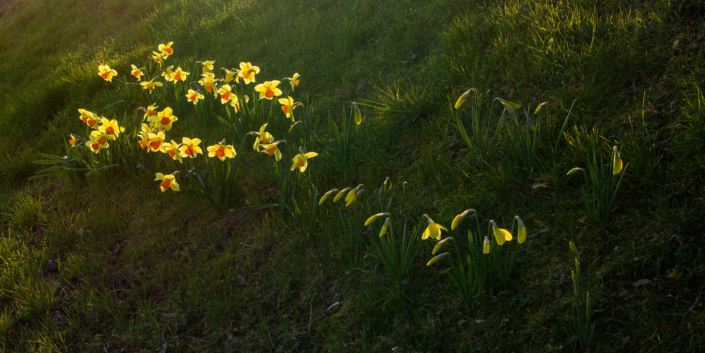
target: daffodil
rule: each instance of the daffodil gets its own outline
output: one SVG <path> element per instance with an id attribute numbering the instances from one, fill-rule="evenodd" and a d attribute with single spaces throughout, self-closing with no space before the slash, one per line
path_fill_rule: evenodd
<path id="1" fill-rule="evenodd" d="M 214 74 L 209 72 L 202 75 L 203 78 L 197 82 L 200 84 L 209 92 L 213 92 L 213 89 L 215 77 Z"/>
<path id="2" fill-rule="evenodd" d="M 232 145 L 224 145 L 224 143 L 220 143 L 215 145 L 207 147 L 208 157 L 218 157 L 223 161 L 227 158 L 234 158 L 236 155 L 236 151 Z"/>
<path id="3" fill-rule="evenodd" d="M 152 104 L 145 109 L 145 108 L 139 108 L 146 111 L 144 115 L 143 118 L 144 121 L 152 120 L 150 118 L 155 115 L 157 114 L 158 105 L 154 104 Z"/>
<path id="4" fill-rule="evenodd" d="M 166 153 L 165 147 L 163 146 L 165 138 L 164 131 L 159 131 L 156 133 L 151 133 L 153 132 L 148 133 L 148 141 L 149 151 L 154 152 L 160 151 L 161 152 Z"/>
<path id="5" fill-rule="evenodd" d="M 390 218 L 386 218 L 386 219 L 380 232 L 379 237 L 380 237 L 384 236 L 387 232 L 389 226 L 390 220 Z"/>
<path id="6" fill-rule="evenodd" d="M 483 253 L 485 254 L 489 254 L 490 250 L 490 245 L 491 247 L 490 241 L 487 236 L 485 236 L 483 246 Z"/>
<path id="7" fill-rule="evenodd" d="M 238 81 L 238 74 L 237 70 L 231 70 L 224 68 L 220 68 L 225 71 L 224 81 L 227 82 L 229 82 L 235 80 L 237 83 Z"/>
<path id="8" fill-rule="evenodd" d="M 321 198 L 319 202 L 319 205 L 322 205 L 333 193 L 338 191 L 337 187 L 326 192 Z"/>
<path id="9" fill-rule="evenodd" d="M 170 82 L 173 81 L 173 76 L 174 72 L 172 71 L 173 67 L 173 65 L 169 66 L 160 74 L 164 77 L 165 80 Z"/>
<path id="10" fill-rule="evenodd" d="M 258 74 L 260 72 L 260 68 L 256 66 L 252 66 L 249 62 L 245 63 L 246 62 L 240 62 L 240 69 L 238 75 L 243 80 L 245 84 L 249 84 L 251 82 L 255 82 L 255 74 Z"/>
<path id="11" fill-rule="evenodd" d="M 231 91 L 232 89 L 230 85 L 226 84 L 221 86 L 218 90 L 218 94 L 220 94 L 221 102 L 223 104 L 225 104 L 231 100 L 234 96 Z"/>
<path id="12" fill-rule="evenodd" d="M 132 69 L 131 74 L 132 75 L 136 77 L 138 81 L 140 81 L 140 77 L 145 75 L 144 74 L 143 71 L 135 66 L 136 65 L 131 65 Z"/>
<path id="13" fill-rule="evenodd" d="M 364 191 L 365 190 L 360 190 L 354 194 L 349 198 L 346 198 L 346 207 L 348 207 L 357 201 L 359 197 Z"/>
<path id="14" fill-rule="evenodd" d="M 148 90 L 150 94 L 151 94 L 154 88 L 157 87 L 161 87 L 164 85 L 160 82 L 158 82 L 151 80 L 153 81 L 141 82 L 140 84 L 143 88 L 144 89 Z"/>
<path id="15" fill-rule="evenodd" d="M 163 142 L 162 146 L 167 154 L 174 160 L 181 162 L 183 161 L 181 156 L 179 152 L 179 144 L 177 143 L 173 140 L 170 141 L 172 142 Z"/>
<path id="16" fill-rule="evenodd" d="M 255 86 L 255 91 L 260 92 L 260 100 L 265 98 L 270 100 L 276 96 L 280 96 L 283 92 L 277 87 L 281 81 L 275 80 L 271 81 L 266 81 L 262 84 Z"/>
<path id="17" fill-rule="evenodd" d="M 196 158 L 198 154 L 203 154 L 202 149 L 198 145 L 200 144 L 201 140 L 197 138 L 192 139 L 186 138 L 188 137 L 183 137 L 182 142 L 183 143 L 179 148 L 182 157 L 186 158 L 187 157 Z"/>
<path id="18" fill-rule="evenodd" d="M 157 52 L 153 52 L 152 56 L 151 56 L 154 61 L 159 64 L 160 68 L 162 64 L 164 59 L 165 59 L 161 54 Z"/>
<path id="19" fill-rule="evenodd" d="M 112 78 L 117 75 L 117 71 L 112 69 L 107 65 L 99 65 L 99 73 L 98 73 L 103 79 L 107 81 L 112 82 Z"/>
<path id="20" fill-rule="evenodd" d="M 213 70 L 215 61 L 205 61 L 200 63 L 203 65 L 202 70 L 203 74 L 207 73 Z"/>
<path id="21" fill-rule="evenodd" d="M 261 145 L 262 149 L 261 153 L 266 153 L 270 156 L 274 156 L 276 160 L 277 161 L 278 161 L 282 158 L 282 154 L 280 150 L 279 150 L 277 146 L 281 141 L 277 141 L 275 142 Z"/>
<path id="22" fill-rule="evenodd" d="M 441 240 L 441 230 L 448 230 L 441 225 L 434 222 L 428 215 L 424 214 L 423 217 L 425 217 L 428 222 L 428 225 L 422 235 L 423 240 L 427 239 L 430 237 L 437 240 Z"/>
<path id="23" fill-rule="evenodd" d="M 146 148 L 149 144 L 149 133 L 153 132 L 152 131 L 152 128 L 148 125 L 143 123 L 141 127 L 141 131 L 138 136 L 140 138 L 139 143 L 142 149 Z"/>
<path id="24" fill-rule="evenodd" d="M 300 150 L 301 153 L 297 154 L 293 159 L 293 164 L 291 168 L 292 171 L 297 168 L 299 168 L 300 172 L 304 173 L 308 166 L 308 159 L 315 157 L 319 154 L 315 152 L 302 153 Z"/>
<path id="25" fill-rule="evenodd" d="M 179 186 L 175 179 L 175 177 L 173 174 L 165 175 L 161 173 L 156 173 L 156 177 L 155 181 L 162 181 L 160 184 L 160 188 L 162 192 L 164 192 L 170 188 L 174 191 L 180 191 Z"/>
<path id="26" fill-rule="evenodd" d="M 294 89 L 295 91 L 295 87 L 298 86 L 299 82 L 299 79 L 297 79 L 301 76 L 297 73 L 296 73 L 291 77 L 284 78 L 285 80 L 289 80 L 293 91 Z"/>
<path id="27" fill-rule="evenodd" d="M 86 144 L 94 153 L 98 153 L 101 149 L 109 147 L 108 140 L 110 136 L 98 131 L 93 131 L 90 136 L 90 140 Z"/>
<path id="28" fill-rule="evenodd" d="M 191 73 L 183 71 L 179 66 L 173 73 L 171 77 L 172 80 L 176 82 L 177 81 L 185 81 L 187 77 L 187 76 Z"/>
<path id="29" fill-rule="evenodd" d="M 152 117 L 152 121 L 156 124 L 157 128 L 162 129 L 167 131 L 171 130 L 173 122 L 177 121 L 179 117 L 172 115 L 172 110 L 169 106 L 162 111 L 157 114 L 157 116 Z"/>
<path id="30" fill-rule="evenodd" d="M 189 102 L 193 102 L 195 106 L 197 104 L 199 100 L 204 99 L 204 96 L 198 92 L 192 89 L 189 89 L 188 93 L 186 95 L 187 99 Z"/>
<path id="31" fill-rule="evenodd" d="M 274 137 L 269 133 L 265 131 L 266 128 L 268 124 L 267 122 L 260 127 L 259 132 L 255 133 L 257 136 L 253 146 L 253 149 L 259 152 L 261 147 L 261 145 L 268 144 L 272 143 L 274 141 Z"/>
<path id="32" fill-rule="evenodd" d="M 475 88 L 471 88 L 462 94 L 455 104 L 455 109 L 459 109 L 470 97 L 470 95 L 474 90 L 475 92 Z"/>
<path id="33" fill-rule="evenodd" d="M 158 45 L 158 49 L 160 52 L 160 53 L 164 58 L 165 60 L 169 56 L 173 54 L 173 50 L 171 47 L 173 43 L 174 42 L 170 42 L 165 45 L 164 44 L 160 44 Z"/>
<path id="34" fill-rule="evenodd" d="M 493 220 L 490 220 L 490 223 L 493 229 L 493 233 L 497 242 L 500 246 L 504 244 L 506 240 L 507 241 L 511 241 L 513 238 L 512 234 L 508 231 L 506 229 L 498 228 Z"/>
<path id="35" fill-rule="evenodd" d="M 364 226 L 368 226 L 370 224 L 374 222 L 381 217 L 387 216 L 390 214 L 388 213 L 378 213 L 368 218 L 364 224 Z"/>
<path id="36" fill-rule="evenodd" d="M 347 192 L 352 188 L 350 187 L 346 187 L 338 192 L 338 194 L 334 197 L 333 201 L 334 203 L 345 196 L 346 196 Z"/>
<path id="37" fill-rule="evenodd" d="M 102 118 L 101 125 L 98 130 L 104 134 L 110 136 L 109 139 L 113 139 L 119 136 L 120 133 L 125 131 L 125 127 L 120 127 L 116 119 L 110 120 L 106 118 Z"/>
<path id="38" fill-rule="evenodd" d="M 93 128 L 95 124 L 99 121 L 100 118 L 95 114 L 91 112 L 84 109 L 78 109 L 78 110 L 81 115 L 79 118 L 90 127 Z"/>
<path id="39" fill-rule="evenodd" d="M 78 138 L 72 134 L 70 134 L 70 136 L 69 143 L 71 147 L 75 147 L 78 140 Z"/>
<path id="40" fill-rule="evenodd" d="M 232 94 L 231 96 L 230 103 L 231 107 L 233 107 L 235 113 L 239 112 L 240 110 L 240 105 L 238 97 L 236 95 Z M 245 96 L 246 98 L 249 96 Z"/>
<path id="41" fill-rule="evenodd" d="M 294 118 L 293 117 L 293 109 L 297 106 L 302 104 L 297 102 L 296 104 L 293 99 L 293 98 L 289 96 L 288 98 L 282 98 L 278 100 L 280 104 L 282 104 L 281 108 L 285 114 L 286 118 L 291 118 L 291 119 L 293 123 Z"/>
<path id="42" fill-rule="evenodd" d="M 432 264 L 436 263 L 451 254 L 449 252 L 445 252 L 434 257 L 427 263 L 427 266 L 434 265 Z"/>
<path id="43" fill-rule="evenodd" d="M 616 175 L 622 172 L 623 164 L 618 147 L 614 145 L 613 150 L 613 175 Z"/>
<path id="44" fill-rule="evenodd" d="M 453 240 L 453 237 L 448 237 L 438 242 L 435 246 L 432 252 L 432 255 L 435 255 L 448 241 Z"/>
<path id="45" fill-rule="evenodd" d="M 526 240 L 527 236 L 527 230 L 523 222 L 519 216 L 517 215 L 515 218 L 517 222 L 518 226 L 518 230 L 517 239 L 519 244 L 523 244 Z"/>
<path id="46" fill-rule="evenodd" d="M 354 112 L 354 118 L 356 125 L 360 125 L 362 121 L 362 117 L 361 112 L 356 102 L 355 102 L 352 103 Z"/>
<path id="47" fill-rule="evenodd" d="M 475 209 L 468 209 L 455 217 L 451 225 L 451 230 L 455 230 L 464 219 L 471 213 L 475 213 Z"/>

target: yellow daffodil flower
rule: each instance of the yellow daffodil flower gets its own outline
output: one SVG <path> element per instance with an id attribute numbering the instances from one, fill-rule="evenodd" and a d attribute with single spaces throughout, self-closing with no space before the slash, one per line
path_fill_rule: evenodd
<path id="1" fill-rule="evenodd" d="M 140 77 L 144 75 L 143 71 L 135 66 L 136 65 L 131 65 L 132 69 L 131 74 L 132 75 L 136 77 L 138 81 L 140 81 Z"/>
<path id="2" fill-rule="evenodd" d="M 141 82 L 140 84 L 143 88 L 144 89 L 148 90 L 151 95 L 152 92 L 155 87 L 161 87 L 164 85 L 160 82 L 152 81 L 149 81 L 145 82 Z"/>
<path id="3" fill-rule="evenodd" d="M 203 78 L 197 82 L 200 84 L 209 92 L 216 93 L 213 90 L 214 82 L 215 78 L 214 74 L 209 72 L 202 75 Z"/>
<path id="4" fill-rule="evenodd" d="M 490 241 L 487 236 L 485 236 L 483 246 L 483 253 L 485 254 L 489 254 L 490 250 L 490 245 L 491 247 Z"/>
<path id="5" fill-rule="evenodd" d="M 464 219 L 471 213 L 475 213 L 475 209 L 468 209 L 455 217 L 451 225 L 451 230 L 455 230 Z"/>
<path id="6" fill-rule="evenodd" d="M 321 198 L 319 202 L 319 205 L 322 205 L 330 196 L 332 194 L 335 192 L 339 191 L 338 190 L 337 187 L 326 192 Z"/>
<path id="7" fill-rule="evenodd" d="M 79 139 L 72 134 L 70 134 L 70 136 L 69 143 L 71 147 L 75 147 L 78 140 Z"/>
<path id="8" fill-rule="evenodd" d="M 623 164 L 621 157 L 620 158 L 620 153 L 617 146 L 613 146 L 613 175 L 616 175 L 622 172 Z"/>
<path id="9" fill-rule="evenodd" d="M 78 109 L 78 110 L 81 115 L 79 118 L 90 127 L 93 128 L 95 124 L 99 121 L 99 117 L 95 114 L 91 112 L 84 109 Z"/>
<path id="10" fill-rule="evenodd" d="M 300 153 L 296 155 L 293 159 L 293 164 L 291 168 L 292 171 L 297 168 L 299 168 L 300 172 L 303 173 L 307 169 L 308 165 L 308 159 L 315 157 L 318 155 L 316 152 L 309 152 L 307 153 Z"/>
<path id="11" fill-rule="evenodd" d="M 430 237 L 437 240 L 441 240 L 441 230 L 448 230 L 441 225 L 434 222 L 428 215 L 424 214 L 423 217 L 425 217 L 428 222 L 428 225 L 422 235 L 423 240 L 427 239 Z"/>
<path id="12" fill-rule="evenodd" d="M 141 108 L 139 109 L 145 110 L 145 113 L 142 120 L 147 121 L 151 120 L 151 117 L 157 114 L 158 105 L 154 104 L 152 104 L 145 109 L 145 108 Z"/>
<path id="13" fill-rule="evenodd" d="M 148 139 L 149 151 L 154 152 L 160 151 L 161 152 L 166 153 L 166 151 L 163 145 L 164 143 L 165 137 L 164 132 L 160 131 L 156 132 L 158 133 L 153 133 L 151 132 L 146 135 L 148 135 Z"/>
<path id="14" fill-rule="evenodd" d="M 293 109 L 298 106 L 303 104 L 297 102 L 296 104 L 293 99 L 293 98 L 289 96 L 288 98 L 282 98 L 278 100 L 280 104 L 282 104 L 281 108 L 285 114 L 286 118 L 291 118 L 292 122 L 294 121 L 293 114 Z"/>
<path id="15" fill-rule="evenodd" d="M 148 125 L 143 123 L 141 127 L 141 131 L 138 136 L 140 138 L 139 143 L 142 149 L 146 148 L 149 144 L 149 138 L 148 134 L 152 132 L 152 130 Z"/>
<path id="16" fill-rule="evenodd" d="M 445 252 L 434 257 L 427 263 L 427 266 L 430 266 L 446 257 L 451 254 L 449 252 Z"/>
<path id="17" fill-rule="evenodd" d="M 346 187 L 338 192 L 338 193 L 333 200 L 334 203 L 338 201 L 340 199 L 344 197 L 351 188 L 352 187 Z"/>
<path id="18" fill-rule="evenodd" d="M 188 93 L 186 95 L 187 99 L 189 102 L 193 102 L 195 106 L 197 104 L 199 100 L 204 99 L 204 96 L 198 92 L 192 89 L 189 89 Z"/>
<path id="19" fill-rule="evenodd" d="M 238 76 L 243 80 L 245 84 L 249 84 L 251 82 L 255 82 L 255 74 L 258 74 L 260 72 L 260 68 L 256 66 L 252 66 L 249 62 L 246 63 L 241 61 L 240 66 L 240 70 Z"/>
<path id="20" fill-rule="evenodd" d="M 202 70 L 203 74 L 207 73 L 213 70 L 215 61 L 205 61 L 200 63 L 203 65 Z"/>
<path id="21" fill-rule="evenodd" d="M 237 82 L 239 82 L 238 77 L 239 79 L 237 70 L 231 70 L 224 68 L 220 68 L 225 71 L 224 81 L 227 82 L 233 81 L 234 80 Z"/>
<path id="22" fill-rule="evenodd" d="M 365 190 L 361 190 L 351 196 L 353 197 L 346 199 L 346 207 L 348 207 L 357 201 L 359 197 L 364 191 Z"/>
<path id="23" fill-rule="evenodd" d="M 112 82 L 112 78 L 117 75 L 117 71 L 112 69 L 107 65 L 99 65 L 99 73 L 98 73 L 103 79 L 107 81 Z"/>
<path id="24" fill-rule="evenodd" d="M 381 217 L 387 216 L 390 214 L 388 213 L 378 213 L 368 218 L 364 224 L 364 226 L 368 226 L 370 224 L 374 222 Z"/>
<path id="25" fill-rule="evenodd" d="M 295 87 L 298 86 L 299 82 L 299 79 L 297 79 L 301 76 L 297 73 L 296 73 L 291 77 L 284 78 L 285 80 L 289 80 L 293 91 L 294 89 L 295 91 Z"/>
<path id="26" fill-rule="evenodd" d="M 279 150 L 277 146 L 281 141 L 279 141 L 268 144 L 261 145 L 262 149 L 261 153 L 266 153 L 270 156 L 275 156 L 276 161 L 279 161 L 282 157 L 281 151 Z"/>
<path id="27" fill-rule="evenodd" d="M 268 123 L 264 123 L 260 128 L 258 133 L 256 133 L 257 135 L 255 142 L 253 146 L 253 149 L 259 152 L 261 147 L 261 145 L 268 144 L 272 143 L 274 141 L 274 137 L 269 133 L 265 131 L 266 127 L 267 127 Z"/>
<path id="28" fill-rule="evenodd" d="M 197 138 L 192 139 L 186 138 L 188 137 L 183 137 L 182 142 L 183 143 L 179 148 L 182 157 L 186 158 L 187 157 L 193 158 L 198 156 L 198 154 L 203 154 L 202 149 L 198 145 L 200 144 L 201 140 Z"/>
<path id="29" fill-rule="evenodd" d="M 390 220 L 390 218 L 386 218 L 386 219 L 380 232 L 379 237 L 380 237 L 384 236 L 387 232 L 389 226 Z"/>
<path id="30" fill-rule="evenodd" d="M 234 158 L 236 155 L 236 151 L 232 145 L 225 145 L 220 143 L 215 145 L 207 147 L 208 155 L 209 158 L 218 157 L 222 162 L 227 158 Z"/>
<path id="31" fill-rule="evenodd" d="M 173 43 L 174 42 L 170 42 L 165 45 L 164 44 L 160 44 L 158 45 L 158 49 L 165 60 L 169 56 L 173 54 L 173 50 L 171 47 L 171 46 Z"/>
<path id="32" fill-rule="evenodd" d="M 231 107 L 233 107 L 235 113 L 239 112 L 240 110 L 240 105 L 238 97 L 234 94 L 231 95 L 230 103 Z M 245 96 L 246 98 L 249 96 Z"/>
<path id="33" fill-rule="evenodd" d="M 173 65 L 169 66 L 160 74 L 162 75 L 165 80 L 169 82 L 173 81 L 173 76 L 174 72 L 172 71 L 173 67 Z"/>
<path id="34" fill-rule="evenodd" d="M 164 192 L 170 188 L 174 191 L 180 191 L 179 186 L 175 179 L 175 177 L 173 174 L 165 175 L 161 173 L 156 173 L 156 177 L 155 181 L 162 181 L 160 184 L 160 188 L 162 192 Z"/>
<path id="35" fill-rule="evenodd" d="M 448 241 L 453 240 L 453 237 L 448 237 L 438 242 L 435 246 L 432 252 L 432 255 L 434 255 L 441 249 L 443 245 L 445 245 Z"/>
<path id="36" fill-rule="evenodd" d="M 182 158 L 179 152 L 179 144 L 177 143 L 173 140 L 170 141 L 172 142 L 163 142 L 162 146 L 167 154 L 174 160 L 176 160 L 180 162 L 183 162 Z"/>
<path id="37" fill-rule="evenodd" d="M 493 233 L 495 237 L 497 242 L 500 246 L 504 244 L 506 240 L 507 241 L 511 241 L 513 238 L 512 234 L 508 231 L 506 229 L 498 228 L 493 220 L 490 220 L 490 223 L 493 229 Z"/>
<path id="38" fill-rule="evenodd" d="M 190 73 L 188 72 L 182 71 L 182 70 L 179 66 L 173 73 L 171 77 L 171 80 L 175 81 L 173 82 L 181 81 L 185 81 L 187 77 Z"/>
<path id="39" fill-rule="evenodd" d="M 98 130 L 104 134 L 110 136 L 109 139 L 114 139 L 119 136 L 120 132 L 124 132 L 125 128 L 119 126 L 119 125 L 116 119 L 110 120 L 106 118 L 102 118 L 101 125 Z"/>
<path id="40" fill-rule="evenodd" d="M 518 232 L 517 239 L 519 244 L 523 244 L 526 240 L 527 236 L 527 230 L 523 222 L 519 216 L 517 215 L 515 218 L 517 222 L 518 226 Z"/>
<path id="41" fill-rule="evenodd" d="M 157 52 L 153 52 L 152 56 L 151 56 L 154 61 L 159 64 L 160 68 L 162 64 L 164 59 L 165 59 L 161 54 Z"/>
<path id="42" fill-rule="evenodd" d="M 231 100 L 234 96 L 231 91 L 231 86 L 227 84 L 225 84 L 218 89 L 218 94 L 220 94 L 221 102 L 223 104 L 225 104 Z"/>
<path id="43" fill-rule="evenodd" d="M 109 135 L 104 134 L 99 131 L 92 131 L 90 137 L 90 141 L 86 142 L 86 146 L 88 146 L 93 153 L 98 153 L 101 149 L 109 147 L 108 141 Z"/>
<path id="44" fill-rule="evenodd" d="M 470 97 L 470 95 L 474 90 L 475 92 L 475 88 L 472 88 L 462 94 L 455 104 L 455 109 L 459 109 Z"/>
<path id="45" fill-rule="evenodd" d="M 177 121 L 178 119 L 176 116 L 172 115 L 172 110 L 169 106 L 151 119 L 156 125 L 157 129 L 162 129 L 167 131 L 171 130 L 173 122 Z"/>
<path id="46" fill-rule="evenodd" d="M 280 96 L 283 92 L 277 87 L 281 81 L 275 80 L 271 81 L 266 81 L 262 84 L 255 86 L 255 91 L 260 92 L 260 100 L 265 98 L 270 100 L 276 96 Z"/>

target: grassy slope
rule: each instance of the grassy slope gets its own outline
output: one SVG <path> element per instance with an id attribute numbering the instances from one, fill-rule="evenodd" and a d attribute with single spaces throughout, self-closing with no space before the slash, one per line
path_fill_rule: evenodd
<path id="1" fill-rule="evenodd" d="M 299 227 L 282 222 L 277 213 L 261 212 L 225 217 L 216 216 L 203 204 L 176 194 L 160 195 L 152 183 L 129 179 L 108 187 L 94 181 L 73 186 L 63 179 L 31 183 L 10 192 L 10 201 L 2 205 L 3 225 L 0 328 L 5 350 L 155 350 L 164 344 L 181 351 L 271 350 L 288 351 L 318 350 L 345 351 L 400 348 L 406 351 L 470 350 L 531 351 L 573 350 L 564 323 L 572 314 L 571 259 L 566 242 L 576 241 L 597 301 L 601 351 L 699 351 L 704 345 L 701 300 L 703 270 L 703 118 L 696 84 L 702 81 L 702 10 L 698 2 L 654 2 L 633 4 L 576 2 L 362 1 L 353 3 L 320 0 L 303 2 L 199 1 L 161 5 L 136 28 L 123 27 L 113 35 L 122 39 L 70 55 L 74 43 L 58 41 L 48 64 L 31 55 L 32 67 L 60 66 L 57 76 L 70 80 L 40 79 L 42 70 L 31 70 L 26 78 L 3 74 L 3 87 L 30 85 L 36 96 L 22 91 L 0 98 L 18 110 L 32 108 L 32 121 L 44 121 L 48 111 L 57 117 L 50 124 L 76 127 L 76 107 L 99 109 L 123 98 L 121 92 L 103 84 L 93 73 L 95 63 L 104 59 L 123 72 L 158 43 L 174 40 L 177 60 L 190 68 L 195 60 L 213 59 L 230 67 L 247 60 L 259 65 L 268 77 L 283 77 L 297 71 L 303 75 L 299 96 L 309 95 L 320 115 L 335 114 L 351 100 L 372 100 L 377 111 L 368 110 L 357 145 L 357 173 L 343 176 L 323 154 L 311 168 L 320 190 L 364 183 L 370 192 L 389 175 L 397 189 L 407 180 L 406 210 L 415 221 L 425 212 L 446 227 L 454 215 L 470 206 L 507 226 L 515 213 L 526 219 L 530 238 L 508 287 L 481 297 L 474 308 L 466 310 L 441 267 L 424 268 L 431 246 L 424 244 L 403 302 L 389 300 L 384 272 L 374 256 L 353 252 L 338 242 L 337 210 L 320 209 L 316 235 L 304 242 Z M 623 146 L 623 158 L 632 164 L 610 224 L 584 224 L 579 180 L 566 178 L 565 171 L 586 161 L 565 143 L 555 164 L 544 162 L 532 173 L 522 170 L 512 150 L 501 146 L 486 166 L 474 164 L 448 112 L 448 104 L 470 86 L 503 98 L 515 89 L 513 100 L 526 104 L 548 101 L 547 118 L 559 126 L 573 100 L 578 99 L 570 126 L 599 127 L 602 136 Z M 2 22 L 2 31 L 26 21 L 28 36 L 45 28 L 70 34 L 90 32 L 78 25 L 40 27 L 41 6 L 24 8 Z M 268 168 L 248 160 L 254 171 L 244 179 L 251 200 L 264 203 L 275 186 Z M 22 163 L 14 153 L 3 172 L 17 182 L 33 171 L 28 164 L 37 149 L 25 149 Z M 14 113 L 4 113 L 0 122 L 16 129 L 18 138 L 37 132 L 35 125 L 22 131 Z M 189 128 L 206 136 L 217 136 L 217 127 L 189 123 L 189 113 L 178 114 Z M 48 133 L 38 139 L 41 150 L 56 151 L 56 136 Z M 4 44 L 0 55 L 17 58 L 20 46 Z M 86 43 L 100 43 L 110 32 L 93 31 Z M 127 13 L 144 13 L 152 6 L 129 4 Z M 632 133 L 630 121 L 637 127 L 643 120 L 649 133 Z M 327 127 L 322 127 L 321 142 L 329 147 Z M 639 279 L 653 280 L 648 286 L 632 286 Z M 29 44 L 40 53 L 53 49 Z M 11 138 L 2 139 L 5 146 L 17 143 Z"/>

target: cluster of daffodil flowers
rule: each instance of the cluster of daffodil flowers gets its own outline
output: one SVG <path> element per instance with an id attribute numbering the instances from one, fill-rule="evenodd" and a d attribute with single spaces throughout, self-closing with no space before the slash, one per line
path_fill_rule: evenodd
<path id="1" fill-rule="evenodd" d="M 91 128 L 94 130 L 90 132 L 89 139 L 85 144 L 92 152 L 97 153 L 102 149 L 106 149 L 110 146 L 109 142 L 118 138 L 121 132 L 124 132 L 125 128 L 120 126 L 115 118 L 111 120 L 84 109 L 78 109 L 80 114 L 79 118 Z M 81 139 L 73 134 L 70 134 L 69 144 L 74 147 L 81 142 Z"/>

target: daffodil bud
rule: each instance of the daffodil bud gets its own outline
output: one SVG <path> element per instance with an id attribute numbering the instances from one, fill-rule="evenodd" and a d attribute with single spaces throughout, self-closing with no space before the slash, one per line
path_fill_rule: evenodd
<path id="1" fill-rule="evenodd" d="M 526 240 L 527 234 L 527 230 L 523 222 L 519 216 L 518 215 L 514 217 L 517 221 L 518 227 L 518 236 L 517 234 L 519 244 L 523 244 Z"/>
<path id="2" fill-rule="evenodd" d="M 490 250 L 490 241 L 488 237 L 486 235 L 484 239 L 483 249 L 483 253 L 485 254 L 489 254 Z"/>
<path id="3" fill-rule="evenodd" d="M 330 195 L 339 190 L 336 188 L 334 188 L 325 193 L 321 198 L 319 202 L 319 206 L 320 205 L 326 201 L 330 196 Z"/>
<path id="4" fill-rule="evenodd" d="M 355 123 L 358 125 L 360 125 L 362 121 L 362 118 L 360 110 L 356 102 L 351 103 L 353 104 L 354 115 Z"/>
<path id="5" fill-rule="evenodd" d="M 451 230 L 455 230 L 459 225 L 471 212 L 473 213 L 476 211 L 473 209 L 468 209 L 455 217 L 451 225 Z"/>
<path id="6" fill-rule="evenodd" d="M 363 185 L 364 184 L 360 184 L 354 189 L 349 191 L 346 197 L 345 201 L 347 202 L 351 198 L 360 190 Z"/>
<path id="7" fill-rule="evenodd" d="M 544 106 L 548 104 L 548 102 L 544 102 L 540 104 L 539 105 L 536 109 L 534 113 L 534 115 L 538 114 L 543 108 Z"/>
<path id="8" fill-rule="evenodd" d="M 471 93 L 476 90 L 474 89 L 476 88 L 472 88 L 468 90 L 461 95 L 455 104 L 455 109 L 459 109 L 469 98 Z"/>
<path id="9" fill-rule="evenodd" d="M 578 269 L 578 272 L 580 267 L 580 262 L 578 258 L 577 257 L 574 259 L 575 261 L 576 268 Z"/>
<path id="10" fill-rule="evenodd" d="M 366 226 L 374 222 L 379 218 L 384 216 L 388 216 L 390 214 L 388 213 L 378 213 L 368 218 L 366 222 L 365 221 L 364 226 Z"/>
<path id="11" fill-rule="evenodd" d="M 380 237 L 384 236 L 387 232 L 390 220 L 390 218 L 387 218 L 380 232 L 379 238 Z"/>
<path id="12" fill-rule="evenodd" d="M 574 270 L 571 271 L 571 275 L 574 285 L 574 291 L 576 298 L 578 294 L 577 284 L 578 282 L 577 276 Z"/>
<path id="13" fill-rule="evenodd" d="M 384 182 L 383 185 L 383 190 L 390 190 L 392 188 L 392 184 L 389 177 L 387 177 Z M 389 183 L 389 185 L 387 188 L 387 184 Z"/>
<path id="14" fill-rule="evenodd" d="M 333 202 L 336 202 L 344 196 L 345 196 L 347 192 L 351 189 L 350 187 L 346 187 L 338 192 L 338 194 L 334 197 Z"/>
<path id="15" fill-rule="evenodd" d="M 575 167 L 577 168 L 573 168 L 567 172 L 567 175 L 571 175 L 579 171 L 584 171 L 583 168 Z"/>
<path id="16" fill-rule="evenodd" d="M 433 257 L 427 264 L 427 266 L 429 266 L 435 263 L 448 256 L 449 254 L 450 253 L 446 252 Z"/>
<path id="17" fill-rule="evenodd" d="M 617 146 L 613 146 L 613 175 L 616 175 L 622 172 L 623 163 L 620 156 L 620 153 Z"/>
<path id="18" fill-rule="evenodd" d="M 453 239 L 452 237 L 448 237 L 438 242 L 434 248 L 432 252 L 432 255 L 435 255 L 442 247 L 445 243 Z"/>
<path id="19" fill-rule="evenodd" d="M 573 252 L 576 256 L 577 258 L 578 251 L 577 253 L 577 248 L 575 246 L 573 242 L 570 242 L 569 244 L 571 252 Z"/>

